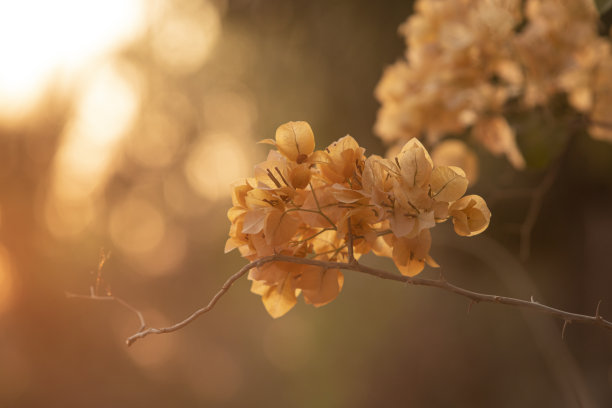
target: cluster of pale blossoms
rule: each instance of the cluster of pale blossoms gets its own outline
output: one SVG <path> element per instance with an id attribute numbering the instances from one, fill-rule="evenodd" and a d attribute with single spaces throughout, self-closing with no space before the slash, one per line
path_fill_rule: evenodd
<path id="1" fill-rule="evenodd" d="M 278 127 L 274 140 L 263 140 L 277 148 L 270 151 L 267 160 L 255 166 L 254 176 L 233 187 L 233 207 L 227 212 L 231 226 L 225 252 L 238 248 L 242 256 L 252 261 L 273 255 L 283 255 L 327 261 L 348 262 L 350 253 L 348 246 L 351 242 L 355 259 L 371 251 L 378 255 L 391 258 L 401 273 L 410 277 L 420 273 L 426 264 L 436 267 L 436 263 L 429 254 L 431 243 L 430 228 L 452 217 L 455 231 L 462 236 L 472 236 L 488 228 L 491 213 L 481 196 L 465 194 L 469 182 L 461 168 L 449 166 L 434 167 L 428 152 L 417 139 L 411 139 L 392 160 L 373 155 L 366 158 L 364 151 L 352 137 L 346 135 L 323 150 L 315 150 L 315 138 L 307 122 L 290 122 Z M 335 299 L 344 284 L 341 270 L 308 265 L 275 261 L 253 269 L 249 273 L 253 292 L 260 295 L 268 312 L 274 317 L 282 316 L 296 304 L 298 295 L 302 293 L 306 303 L 321 306 Z"/>
<path id="2" fill-rule="evenodd" d="M 590 118 L 589 132 L 595 138 L 612 141 L 612 127 L 604 123 L 612 116 L 612 62 L 610 39 L 597 34 L 599 17 L 592 0 L 419 0 L 415 6 L 415 13 L 399 28 L 407 43 L 406 58 L 387 68 L 375 92 L 381 105 L 374 131 L 386 142 L 403 143 L 412 138 L 423 137 L 434 145 L 442 136 L 469 134 L 495 155 L 505 155 L 514 168 L 522 168 L 526 164 L 515 140 L 515 131 L 504 115 L 504 110 L 510 103 L 517 104 L 524 110 L 547 104 L 554 95 L 565 94 L 569 105 L 577 112 Z"/>

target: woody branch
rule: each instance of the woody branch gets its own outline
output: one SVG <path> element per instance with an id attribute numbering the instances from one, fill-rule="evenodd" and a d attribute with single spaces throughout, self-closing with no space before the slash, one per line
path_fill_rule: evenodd
<path id="1" fill-rule="evenodd" d="M 569 312 L 539 303 L 532 299 L 526 300 L 477 292 L 460 287 L 450 283 L 445 278 L 431 279 L 405 276 L 366 266 L 354 261 L 349 263 L 341 262 L 333 262 L 281 255 L 272 255 L 250 262 L 229 278 L 213 297 L 207 305 L 195 311 L 185 319 L 171 326 L 160 328 L 147 328 L 143 321 L 141 329 L 126 340 L 126 344 L 130 346 L 136 341 L 151 334 L 161 334 L 174 332 L 186 326 L 203 314 L 213 309 L 217 302 L 230 288 L 233 284 L 250 270 L 272 262 L 282 262 L 318 266 L 329 269 L 339 269 L 367 274 L 383 279 L 396 281 L 416 286 L 424 286 L 436 288 L 462 296 L 470 300 L 471 304 L 480 302 L 495 303 L 524 308 L 538 312 L 548 314 L 564 321 L 563 332 L 564 334 L 566 325 L 573 322 L 593 325 L 612 330 L 612 323 L 602 317 L 599 311 L 599 303 L 595 315 L 585 315 Z"/>

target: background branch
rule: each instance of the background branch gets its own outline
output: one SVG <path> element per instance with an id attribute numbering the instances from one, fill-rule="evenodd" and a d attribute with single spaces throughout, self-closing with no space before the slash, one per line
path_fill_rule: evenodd
<path id="1" fill-rule="evenodd" d="M 539 215 L 541 211 L 544 199 L 547 193 L 554 183 L 560 170 L 563 158 L 563 154 L 552 167 L 548 170 L 543 179 L 533 192 L 527 214 L 520 228 L 520 244 L 519 257 L 523 262 L 529 259 L 531 249 L 531 236 Z"/>
<path id="2" fill-rule="evenodd" d="M 551 375 L 557 385 L 557 391 L 563 398 L 567 407 L 589 407 L 596 406 L 591 390 L 592 385 L 586 379 L 582 369 L 564 339 L 569 321 L 564 321 L 560 337 L 559 328 L 552 316 L 547 319 L 540 318 L 526 309 L 520 309 L 524 321 L 532 334 L 534 343 L 538 348 L 549 369 Z M 511 252 L 497 241 L 483 234 L 469 241 L 457 239 L 446 234 L 439 234 L 436 238 L 436 245 L 445 253 L 450 248 L 480 260 L 486 269 L 493 271 L 502 285 L 511 293 L 529 294 L 531 299 L 535 299 L 545 303 L 544 298 L 532 276 L 515 254 Z M 471 301 L 470 306 L 475 302 Z"/>

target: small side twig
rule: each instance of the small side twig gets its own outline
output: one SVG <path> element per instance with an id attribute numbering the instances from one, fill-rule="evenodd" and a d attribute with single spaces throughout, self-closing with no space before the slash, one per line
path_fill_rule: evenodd
<path id="1" fill-rule="evenodd" d="M 139 332 L 143 331 L 147 326 L 143 315 L 141 311 L 136 308 L 123 299 L 113 295 L 103 296 L 95 295 L 92 286 L 90 295 L 83 295 L 66 292 L 66 297 L 76 299 L 82 299 L 98 301 L 112 301 L 116 302 L 125 308 L 131 311 L 136 314 L 138 318 L 140 323 Z"/>
<path id="2" fill-rule="evenodd" d="M 569 323 L 571 323 L 571 321 L 569 320 L 565 320 L 562 328 L 561 337 L 563 341 L 565 338 L 566 328 Z"/>
<path id="3" fill-rule="evenodd" d="M 541 210 L 545 196 L 554 183 L 561 167 L 561 157 L 546 174 L 542 181 L 533 192 L 527 215 L 520 228 L 520 243 L 519 258 L 524 262 L 529 258 L 531 250 L 531 236 Z"/>
<path id="4" fill-rule="evenodd" d="M 356 259 L 354 257 L 354 248 L 353 241 L 354 237 L 352 231 L 351 221 L 350 216 L 347 222 L 348 226 L 347 237 L 348 262 L 348 263 L 352 264 L 356 263 Z"/>
<path id="5" fill-rule="evenodd" d="M 468 306 L 467 314 L 470 314 L 471 312 L 472 307 L 473 305 L 478 303 L 479 302 L 473 299 L 471 299 Z"/>

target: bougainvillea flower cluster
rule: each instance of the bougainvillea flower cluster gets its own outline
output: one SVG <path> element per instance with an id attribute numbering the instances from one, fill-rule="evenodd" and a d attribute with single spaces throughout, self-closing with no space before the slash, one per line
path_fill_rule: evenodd
<path id="1" fill-rule="evenodd" d="M 423 138 L 433 145 L 442 137 L 469 135 L 495 155 L 506 157 L 515 168 L 524 168 L 525 162 L 516 142 L 515 129 L 505 115 L 509 105 L 524 111 L 547 105 L 556 95 L 565 95 L 568 105 L 579 115 L 590 117 L 591 125 L 589 131 L 593 137 L 612 141 L 612 125 L 602 125 L 612 117 L 609 91 L 612 74 L 610 38 L 598 33 L 599 16 L 592 0 L 418 0 L 415 5 L 415 11 L 399 29 L 407 44 L 404 58 L 387 68 L 375 92 L 381 104 L 375 128 L 376 133 L 386 142 L 403 144 L 411 138 Z"/>
<path id="2" fill-rule="evenodd" d="M 374 155 L 366 157 L 365 152 L 351 136 L 345 136 L 323 150 L 315 150 L 314 134 L 307 122 L 288 122 L 277 129 L 275 138 L 262 141 L 274 146 L 265 161 L 255 166 L 254 175 L 233 186 L 233 207 L 227 212 L 231 225 L 225 251 L 236 249 L 250 261 L 277 254 L 326 261 L 349 262 L 349 242 L 353 242 L 353 251 L 355 259 L 371 251 L 378 255 L 392 258 L 402 275 L 413 276 L 421 272 L 425 265 L 438 266 L 429 254 L 431 245 L 431 227 L 450 218 L 458 235 L 467 236 L 478 234 L 488 227 L 491 214 L 484 200 L 476 195 L 465 195 L 468 181 L 463 170 L 452 166 L 434 167 L 428 152 L 416 138 L 408 141 L 395 158 L 387 159 Z M 266 310 L 274 317 L 282 316 L 295 305 L 300 294 L 306 303 L 321 306 L 336 298 L 343 286 L 343 276 L 340 270 L 285 262 L 271 262 L 251 270 L 252 292 L 261 295 Z"/>

